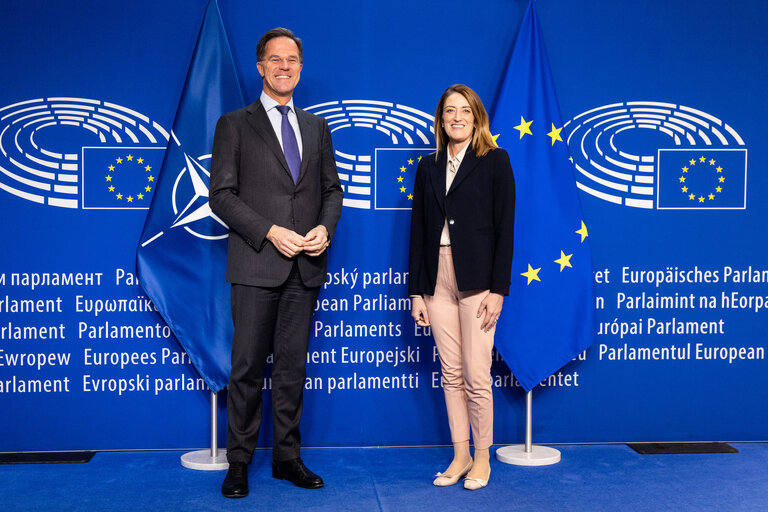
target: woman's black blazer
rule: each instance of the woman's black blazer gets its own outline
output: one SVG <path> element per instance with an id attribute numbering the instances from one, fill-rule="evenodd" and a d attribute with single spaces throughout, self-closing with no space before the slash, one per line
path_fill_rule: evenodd
<path id="1" fill-rule="evenodd" d="M 514 233 L 515 184 L 508 154 L 503 149 L 497 148 L 478 158 L 470 146 L 467 151 L 449 191 L 445 190 L 446 177 L 447 149 L 421 158 L 415 180 L 411 225 L 409 265 L 409 295 L 433 295 L 437 276 L 441 232 L 446 218 L 449 226 L 452 254 L 458 288 L 462 291 L 489 289 L 493 293 L 505 295 L 509 292 Z"/>

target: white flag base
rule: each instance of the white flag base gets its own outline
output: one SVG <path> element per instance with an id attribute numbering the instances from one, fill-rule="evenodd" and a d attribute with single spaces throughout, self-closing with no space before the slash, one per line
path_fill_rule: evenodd
<path id="1" fill-rule="evenodd" d="M 504 463 L 523 466 L 540 466 L 556 464 L 561 460 L 561 454 L 558 450 L 549 447 L 532 444 L 532 389 L 526 393 L 526 407 L 525 444 L 521 445 L 511 445 L 499 448 L 496 452 L 496 458 L 500 461 Z"/>
<path id="2" fill-rule="evenodd" d="M 496 458 L 503 463 L 524 466 L 541 466 L 555 464 L 561 460 L 561 454 L 559 450 L 549 447 L 536 445 L 532 446 L 530 451 L 526 452 L 525 445 L 510 445 L 497 449 L 496 454 Z"/>
<path id="3" fill-rule="evenodd" d="M 229 467 L 226 456 L 226 449 L 218 450 L 217 456 L 213 456 L 210 449 L 205 449 L 186 453 L 181 456 L 181 465 L 187 468 L 197 470 L 225 470 Z"/>
<path id="4" fill-rule="evenodd" d="M 211 419 L 211 448 L 189 452 L 181 456 L 181 465 L 187 468 L 197 470 L 227 470 L 229 466 L 226 455 L 226 449 L 219 449 L 217 439 L 218 434 L 217 423 L 217 394 L 211 391 L 211 405 L 210 409 Z"/>

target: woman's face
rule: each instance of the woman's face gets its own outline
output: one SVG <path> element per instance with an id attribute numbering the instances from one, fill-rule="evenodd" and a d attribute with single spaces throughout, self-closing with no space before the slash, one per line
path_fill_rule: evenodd
<path id="1" fill-rule="evenodd" d="M 442 119 L 443 127 L 451 143 L 456 145 L 460 145 L 470 140 L 474 130 L 474 117 L 469 104 L 466 99 L 462 94 L 455 92 L 448 96 L 443 106 Z"/>

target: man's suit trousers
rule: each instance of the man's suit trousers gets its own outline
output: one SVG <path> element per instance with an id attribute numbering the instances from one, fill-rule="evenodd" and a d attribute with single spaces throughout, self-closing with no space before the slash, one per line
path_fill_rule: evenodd
<path id="1" fill-rule="evenodd" d="M 228 389 L 228 428 L 227 457 L 230 462 L 250 462 L 258 438 L 262 414 L 262 391 L 265 364 L 270 351 L 274 352 L 271 386 L 273 414 L 273 459 L 283 461 L 300 457 L 300 423 L 306 374 L 305 369 L 312 317 L 320 287 L 305 287 L 295 263 L 286 282 L 275 288 L 233 284 L 231 298 L 234 327 L 232 354 L 232 368 Z"/>

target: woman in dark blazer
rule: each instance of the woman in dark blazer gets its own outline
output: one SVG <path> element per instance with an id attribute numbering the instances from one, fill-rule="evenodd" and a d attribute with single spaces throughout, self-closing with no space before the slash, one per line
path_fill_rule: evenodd
<path id="1" fill-rule="evenodd" d="M 486 487 L 490 474 L 489 448 L 492 444 L 493 409 L 490 370 L 495 326 L 501 312 L 503 297 L 509 292 L 514 228 L 514 180 L 507 153 L 496 146 L 489 130 L 488 116 L 478 95 L 464 84 L 450 86 L 443 94 L 436 109 L 434 122 L 437 151 L 420 160 L 415 181 L 412 214 L 409 267 L 409 294 L 412 298 L 412 316 L 418 325 L 431 327 L 440 358 L 447 411 L 455 456 L 446 470 L 437 474 L 433 484 L 439 486 L 453 485 L 466 476 L 463 487 L 473 490 Z M 475 446 L 474 461 L 469 450 L 470 430 Z"/>

